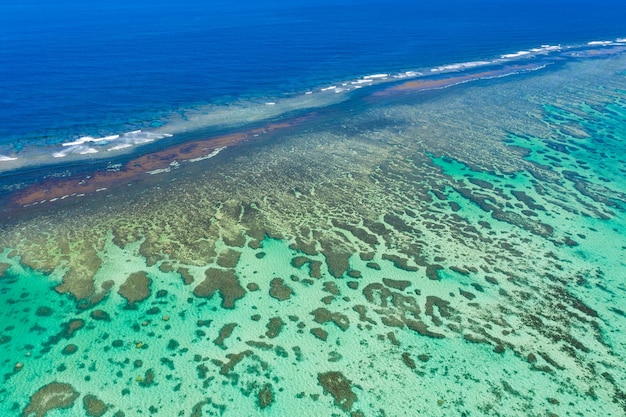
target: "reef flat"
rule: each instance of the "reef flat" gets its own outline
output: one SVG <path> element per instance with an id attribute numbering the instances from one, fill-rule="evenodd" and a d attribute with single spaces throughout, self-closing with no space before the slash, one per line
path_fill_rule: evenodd
<path id="1" fill-rule="evenodd" d="M 0 260 L 0 360 L 4 370 L 0 404 L 2 415 L 175 416 L 308 415 L 389 416 L 429 415 L 620 416 L 626 411 L 626 313 L 622 305 L 626 267 L 626 81 L 624 53 L 575 60 L 542 70 L 426 91 L 413 85 L 335 105 L 331 114 L 273 131 L 207 159 L 86 197 L 80 204 L 51 206 L 2 226 Z"/>

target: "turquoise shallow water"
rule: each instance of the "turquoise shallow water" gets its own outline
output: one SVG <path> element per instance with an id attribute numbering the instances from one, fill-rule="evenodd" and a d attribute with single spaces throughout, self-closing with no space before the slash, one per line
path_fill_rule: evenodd
<path id="1" fill-rule="evenodd" d="M 208 398 L 205 415 L 257 415 L 259 408 L 255 395 L 266 383 L 273 388 L 275 404 L 264 412 L 271 415 L 309 415 L 332 414 L 338 407 L 310 377 L 322 372 L 340 370 L 352 381 L 358 409 L 366 415 L 401 415 L 410 415 L 415 410 L 431 415 L 444 415 L 461 410 L 488 413 L 493 408 L 521 415 L 540 406 L 584 415 L 595 412 L 596 408 L 576 392 L 576 384 L 567 388 L 560 379 L 532 369 L 510 350 L 496 355 L 490 348 L 458 339 L 429 339 L 412 332 L 386 329 L 375 312 L 360 321 L 351 305 L 368 304 L 358 292 L 350 289 L 342 282 L 324 288 L 301 281 L 285 280 L 293 292 L 292 299 L 281 301 L 268 297 L 268 280 L 278 276 L 308 276 L 303 270 L 286 265 L 285 261 L 299 255 L 280 240 L 265 240 L 261 251 L 245 250 L 236 269 L 241 283 L 265 281 L 258 292 L 253 292 L 233 310 L 222 310 L 218 296 L 208 301 L 190 297 L 178 274 L 165 274 L 156 267 L 149 268 L 129 247 L 123 253 L 112 244 L 103 253 L 116 261 L 102 266 L 108 278 L 140 269 L 148 272 L 155 292 L 165 290 L 167 295 L 149 297 L 135 312 L 124 309 L 125 300 L 113 293 L 98 308 L 108 313 L 111 321 L 95 320 L 86 313 L 72 313 L 65 298 L 56 294 L 45 276 L 12 265 L 2 282 L 4 303 L 17 300 L 16 306 L 30 305 L 30 310 L 20 307 L 3 312 L 3 336 L 12 338 L 3 344 L 3 362 L 6 370 L 19 360 L 25 366 L 18 372 L 5 374 L 5 385 L 15 387 L 9 392 L 3 392 L 6 416 L 21 409 L 34 388 L 55 381 L 70 381 L 83 395 L 94 394 L 111 406 L 111 412 L 122 408 L 129 415 L 144 415 L 148 409 L 159 415 L 188 415 L 195 405 Z M 399 270 L 384 260 L 380 271 L 368 270 L 363 261 L 353 260 L 353 268 L 368 271 L 359 283 L 363 286 L 387 279 L 415 281 L 415 273 Z M 414 284 L 415 289 L 445 297 L 460 287 L 472 292 L 472 280 L 446 273 L 436 285 L 423 282 Z M 319 308 L 319 300 L 331 296 L 331 311 L 348 316 L 345 331 L 335 324 L 316 324 L 309 312 Z M 73 336 L 51 343 L 51 337 L 61 331 L 60 324 L 81 317 L 86 325 Z M 222 371 L 230 352 L 253 352 L 227 374 Z M 590 291 L 584 293 L 587 304 L 597 308 L 616 300 L 601 300 Z M 623 355 L 623 338 L 609 327 L 607 337 Z M 279 316 L 283 321 L 277 337 L 268 332 L 268 321 Z M 223 342 L 216 342 L 220 331 L 232 323 L 238 324 Z M 321 328 L 328 334 L 323 342 L 308 331 Z M 479 302 L 489 304 L 492 289 L 478 295 Z M 70 343 L 79 347 L 76 353 L 64 354 L 62 349 Z M 36 311 L 43 306 L 51 308 L 52 314 L 46 317 Z M 155 380 L 144 387 L 142 383 L 152 370 Z M 83 411 L 78 402 L 69 415 L 80 415 Z M 559 397 L 559 404 L 551 404 L 548 398 Z M 158 306 L 158 314 L 148 312 Z"/>
<path id="2" fill-rule="evenodd" d="M 559 67 L 426 92 L 409 92 L 343 103 L 336 114 L 222 153 L 218 156 L 82 199 L 84 204 L 49 206 L 2 227 L 0 263 L 0 357 L 4 378 L 0 393 L 0 415 L 210 416 L 300 415 L 399 416 L 424 415 L 623 416 L 626 354 L 624 292 L 626 237 L 623 118 L 626 113 L 623 52 L 606 57 L 573 59 Z"/>

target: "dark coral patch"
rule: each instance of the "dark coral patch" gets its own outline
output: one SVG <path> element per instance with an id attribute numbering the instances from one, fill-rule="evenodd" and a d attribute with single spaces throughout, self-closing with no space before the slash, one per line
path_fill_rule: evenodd
<path id="1" fill-rule="evenodd" d="M 342 330 L 344 331 L 348 329 L 350 324 L 348 317 L 341 313 L 335 312 L 334 313 L 324 308 L 319 308 L 311 312 L 314 317 L 314 321 L 318 323 L 323 324 L 329 322 L 333 323 Z"/>
<path id="2" fill-rule="evenodd" d="M 218 346 L 223 349 L 227 348 L 224 343 L 226 339 L 232 335 L 232 333 L 237 325 L 237 323 L 229 323 L 227 324 L 226 324 L 220 329 L 218 337 L 214 340 L 214 343 Z"/>
<path id="3" fill-rule="evenodd" d="M 371 269 L 377 270 L 381 270 L 381 268 L 379 264 L 374 262 L 368 262 L 365 266 Z"/>
<path id="4" fill-rule="evenodd" d="M 354 278 L 359 279 L 357 278 L 362 278 L 362 274 L 360 271 L 356 270 L 349 270 L 347 274 L 350 278 Z"/>
<path id="5" fill-rule="evenodd" d="M 300 268 L 305 264 L 310 262 L 311 260 L 310 258 L 303 256 L 298 256 L 291 259 L 291 265 L 296 268 Z"/>
<path id="6" fill-rule="evenodd" d="M 407 327 L 412 330 L 423 336 L 425 336 L 438 339 L 445 338 L 445 335 L 438 333 L 432 331 L 428 329 L 428 326 L 420 320 L 408 320 L 406 323 Z"/>
<path id="7" fill-rule="evenodd" d="M 220 375 L 228 375 L 234 368 L 237 364 L 247 357 L 255 354 L 250 350 L 246 350 L 236 354 L 228 354 L 225 356 L 229 359 L 228 362 L 221 364 Z"/>
<path id="8" fill-rule="evenodd" d="M 52 315 L 54 313 L 53 312 L 52 308 L 46 306 L 42 306 L 38 308 L 35 313 L 37 317 L 47 317 Z"/>
<path id="9" fill-rule="evenodd" d="M 143 378 L 139 381 L 139 385 L 144 388 L 149 387 L 155 384 L 155 375 L 153 369 L 149 369 L 145 371 Z"/>
<path id="10" fill-rule="evenodd" d="M 67 322 L 62 324 L 62 330 L 59 334 L 60 337 L 67 339 L 72 338 L 76 332 L 84 327 L 85 323 L 83 319 L 72 319 Z"/>
<path id="11" fill-rule="evenodd" d="M 90 315 L 91 318 L 98 321 L 110 321 L 110 316 L 107 312 L 102 310 L 96 309 L 91 312 Z"/>
<path id="12" fill-rule="evenodd" d="M 161 311 L 159 307 L 156 306 L 151 308 L 146 311 L 146 314 L 151 315 L 155 315 L 160 313 L 160 311 Z"/>
<path id="13" fill-rule="evenodd" d="M 265 384 L 259 391 L 257 397 L 257 403 L 260 409 L 264 409 L 270 406 L 274 401 L 274 395 L 273 390 L 271 384 Z"/>
<path id="14" fill-rule="evenodd" d="M 320 279 L 322 276 L 321 270 L 322 262 L 320 261 L 311 261 L 309 264 L 310 271 L 308 275 L 312 278 Z"/>
<path id="15" fill-rule="evenodd" d="M 404 270 L 404 271 L 413 272 L 418 270 L 418 268 L 411 266 L 408 265 L 408 260 L 399 256 L 391 254 L 383 254 L 381 259 L 387 260 L 392 262 L 396 268 Z"/>
<path id="16" fill-rule="evenodd" d="M 193 276 L 188 269 L 183 267 L 179 267 L 177 271 L 181 276 L 185 285 L 189 285 L 194 282 L 194 278 Z"/>
<path id="17" fill-rule="evenodd" d="M 312 328 L 310 331 L 312 335 L 313 335 L 317 338 L 323 341 L 326 341 L 328 337 L 328 332 L 321 328 Z"/>
<path id="18" fill-rule="evenodd" d="M 411 282 L 406 280 L 396 280 L 388 278 L 383 278 L 383 282 L 386 286 L 403 291 L 410 286 L 411 286 Z"/>
<path id="19" fill-rule="evenodd" d="M 100 417 L 105 414 L 108 408 L 106 404 L 95 396 L 89 394 L 84 396 L 83 401 L 83 405 L 87 416 L 92 417 Z"/>
<path id="20" fill-rule="evenodd" d="M 267 327 L 266 336 L 271 339 L 277 337 L 280 333 L 285 323 L 280 317 L 275 317 L 270 319 L 266 327 Z"/>
<path id="21" fill-rule="evenodd" d="M 354 402 L 358 399 L 352 389 L 351 382 L 340 372 L 332 371 L 330 372 L 322 373 L 318 374 L 318 381 L 324 390 L 324 393 L 329 394 L 333 397 L 335 404 L 339 406 L 342 410 L 347 412 L 351 410 Z"/>
<path id="22" fill-rule="evenodd" d="M 70 355 L 75 353 L 79 350 L 78 349 L 77 345 L 73 344 L 68 344 L 63 348 L 61 353 L 64 355 Z"/>
<path id="23" fill-rule="evenodd" d="M 11 266 L 10 264 L 6 263 L 0 262 L 0 278 L 5 276 L 6 272 Z"/>
<path id="24" fill-rule="evenodd" d="M 229 249 L 224 252 L 220 253 L 217 259 L 217 264 L 224 268 L 235 268 L 238 262 L 241 255 L 241 252 Z"/>
<path id="25" fill-rule="evenodd" d="M 408 352 L 404 352 L 402 355 L 402 359 L 404 363 L 407 367 L 411 369 L 415 369 L 416 367 L 415 361 L 411 358 L 409 353 Z"/>
<path id="26" fill-rule="evenodd" d="M 240 284 L 238 279 L 233 271 L 214 268 L 209 268 L 205 273 L 206 277 L 194 290 L 194 294 L 198 297 L 211 298 L 215 292 L 219 292 L 222 299 L 222 307 L 228 309 L 233 309 L 236 301 L 245 296 L 245 290 Z"/>
<path id="27" fill-rule="evenodd" d="M 438 264 L 434 264 L 432 265 L 428 265 L 426 269 L 426 274 L 429 279 L 434 280 L 439 280 L 440 278 L 438 272 L 439 271 L 444 269 L 444 267 Z"/>
<path id="28" fill-rule="evenodd" d="M 278 299 L 276 300 L 283 301 L 289 299 L 293 293 L 292 289 L 284 284 L 284 280 L 278 277 L 271 280 L 270 285 L 269 295 L 273 298 Z"/>
<path id="29" fill-rule="evenodd" d="M 30 417 L 33 413 L 37 417 L 44 417 L 50 411 L 56 409 L 65 409 L 70 408 L 78 397 L 79 393 L 74 389 L 72 385 L 66 383 L 52 382 L 42 387 L 30 397 L 30 402 L 23 412 L 21 417 Z"/>
<path id="30" fill-rule="evenodd" d="M 352 253 L 345 252 L 338 250 L 332 250 L 327 247 L 322 252 L 325 257 L 328 268 L 330 274 L 336 278 L 341 278 L 349 269 L 349 258 Z"/>
<path id="31" fill-rule="evenodd" d="M 127 308 L 136 308 L 135 304 L 144 300 L 150 296 L 150 287 L 152 280 L 148 277 L 146 272 L 140 271 L 141 272 L 136 272 L 130 275 L 120 287 L 118 293 L 127 300 Z"/>

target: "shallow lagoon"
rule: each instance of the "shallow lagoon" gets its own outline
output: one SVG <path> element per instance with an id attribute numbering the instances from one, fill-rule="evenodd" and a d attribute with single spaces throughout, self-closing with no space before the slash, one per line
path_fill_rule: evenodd
<path id="1" fill-rule="evenodd" d="M 358 96 L 298 123 L 266 133 L 205 160 L 142 177 L 92 195 L 39 205 L 3 226 L 0 293 L 5 309 L 1 312 L 0 357 L 4 372 L 0 409 L 4 415 L 161 415 L 165 416 L 318 415 L 387 416 L 415 415 L 623 415 L 625 408 L 624 278 L 626 274 L 625 100 L 624 55 L 619 53 L 602 58 L 573 59 L 543 70 L 434 90 Z M 44 414 L 49 405 L 65 407 Z"/>

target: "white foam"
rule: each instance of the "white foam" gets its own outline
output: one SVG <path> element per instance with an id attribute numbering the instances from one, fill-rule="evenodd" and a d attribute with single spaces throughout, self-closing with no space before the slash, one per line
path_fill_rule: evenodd
<path id="1" fill-rule="evenodd" d="M 75 146 L 80 145 L 86 143 L 95 141 L 95 139 L 93 137 L 89 136 L 84 136 L 86 137 L 82 137 L 77 140 L 70 142 L 63 143 L 62 146 Z"/>
<path id="2" fill-rule="evenodd" d="M 519 57 L 531 54 L 531 52 L 529 51 L 517 51 L 519 52 L 501 55 L 501 58 L 506 59 L 516 58 Z"/>
<path id="3" fill-rule="evenodd" d="M 55 158 L 62 158 L 71 155 L 85 155 L 96 154 L 102 150 L 109 151 L 115 151 L 125 149 L 137 145 L 148 143 L 163 138 L 172 136 L 171 134 L 163 133 L 147 132 L 140 129 L 124 133 L 108 135 L 103 137 L 83 136 L 75 140 L 67 142 L 61 144 L 62 149 L 58 149 L 51 154 Z"/>
<path id="4" fill-rule="evenodd" d="M 493 63 L 492 61 L 471 61 L 467 62 L 463 62 L 441 66 L 431 69 L 431 72 L 448 71 L 457 71 L 461 70 L 474 68 L 482 66 L 489 65 Z"/>
<path id="5" fill-rule="evenodd" d="M 4 156 L 5 155 L 0 155 L 0 162 L 5 162 L 17 160 L 19 158 Z"/>
<path id="6" fill-rule="evenodd" d="M 91 136 L 86 136 L 82 137 L 77 140 L 70 142 L 63 143 L 62 146 L 72 146 L 81 145 L 87 143 L 109 142 L 117 139 L 121 136 L 116 134 L 117 135 L 111 135 L 100 138 L 95 138 Z"/>
<path id="7" fill-rule="evenodd" d="M 216 149 L 210 153 L 204 156 L 196 158 L 190 159 L 187 161 L 192 162 L 196 162 L 212 158 L 213 157 L 220 153 L 223 149 L 226 149 L 226 147 L 221 147 Z"/>
<path id="8" fill-rule="evenodd" d="M 157 169 L 149 171 L 146 171 L 147 174 L 154 175 L 156 174 L 170 172 L 171 170 L 171 168 L 167 167 L 169 168 Z"/>
<path id="9" fill-rule="evenodd" d="M 620 43 L 626 43 L 626 38 L 617 38 L 615 41 L 615 42 Z"/>
<path id="10" fill-rule="evenodd" d="M 174 161 L 170 162 L 169 166 L 165 168 L 152 170 L 150 171 L 146 171 L 146 173 L 153 175 L 161 173 L 169 172 L 173 169 L 176 169 L 180 167 L 180 163 L 177 161 Z"/>
<path id="11" fill-rule="evenodd" d="M 131 147 L 134 145 L 130 144 L 120 144 L 108 149 L 108 151 L 112 151 L 119 150 Z"/>
<path id="12" fill-rule="evenodd" d="M 396 74 L 392 77 L 399 79 L 410 78 L 419 76 L 423 75 L 423 73 L 414 71 L 406 71 L 406 72 L 398 74 Z"/>
<path id="13" fill-rule="evenodd" d="M 388 75 L 390 74 L 375 74 L 371 75 L 368 75 L 363 77 L 363 79 L 384 79 L 390 76 Z"/>
<path id="14" fill-rule="evenodd" d="M 64 158 L 73 155 L 93 155 L 103 151 L 116 151 L 151 142 L 158 139 L 172 136 L 171 134 L 165 133 L 146 132 L 140 129 L 124 133 L 109 135 L 97 138 L 92 136 L 83 136 L 70 142 L 64 142 L 57 149 L 53 149 L 51 153 L 53 158 Z"/>
<path id="15" fill-rule="evenodd" d="M 587 45 L 594 46 L 603 46 L 610 45 L 614 42 L 612 41 L 592 41 L 587 43 L 589 44 Z"/>
<path id="16" fill-rule="evenodd" d="M 334 86 L 324 87 L 326 88 L 321 88 L 320 92 L 321 91 L 326 91 L 333 90 L 337 88 L 337 86 L 332 85 Z"/>
<path id="17" fill-rule="evenodd" d="M 562 49 L 561 45 L 551 45 L 546 44 L 540 46 L 542 47 L 530 49 L 531 52 L 538 53 L 545 53 L 554 51 L 558 51 Z"/>

